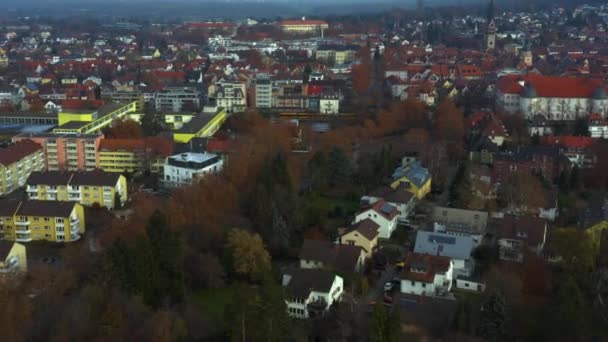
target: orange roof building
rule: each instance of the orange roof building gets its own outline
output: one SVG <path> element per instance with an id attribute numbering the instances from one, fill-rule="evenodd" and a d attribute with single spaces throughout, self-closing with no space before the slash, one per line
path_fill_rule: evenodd
<path id="1" fill-rule="evenodd" d="M 541 115 L 546 119 L 552 121 L 570 121 L 587 116 L 592 113 L 598 113 L 605 117 L 608 113 L 608 89 L 602 80 L 582 77 L 560 77 L 529 74 L 527 75 L 509 75 L 499 78 L 496 85 L 496 103 L 498 108 L 510 113 L 520 113 L 529 119 L 537 115 Z"/>
<path id="2" fill-rule="evenodd" d="M 285 20 L 280 22 L 280 26 L 284 32 L 288 33 L 303 34 L 316 33 L 320 32 L 329 28 L 329 24 L 325 21 L 321 20 L 307 20 L 304 18 L 301 20 Z"/>

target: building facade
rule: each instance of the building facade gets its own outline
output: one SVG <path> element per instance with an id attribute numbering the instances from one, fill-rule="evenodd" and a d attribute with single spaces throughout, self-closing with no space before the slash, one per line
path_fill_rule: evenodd
<path id="1" fill-rule="evenodd" d="M 44 170 L 45 165 L 45 161 L 42 147 L 36 142 L 29 140 L 17 142 L 8 147 L 0 149 L 0 195 L 5 195 L 24 185 L 31 172 Z"/>
<path id="2" fill-rule="evenodd" d="M 294 269 L 283 274 L 282 280 L 282 284 L 286 291 L 286 301 L 288 313 L 291 317 L 304 319 L 322 316 L 330 309 L 333 304 L 341 301 L 344 290 L 344 282 L 343 278 L 327 270 L 311 269 Z"/>
<path id="3" fill-rule="evenodd" d="M 37 172 L 32 173 L 28 179 L 26 189 L 28 199 L 33 200 L 70 201 L 74 201 L 78 202 L 84 206 L 95 206 L 105 207 L 109 209 L 120 208 L 127 200 L 127 182 L 125 177 L 116 173 L 110 173 L 99 170 L 94 171 L 73 173 L 74 172 L 65 172 L 67 173 L 53 171 Z"/>
<path id="4" fill-rule="evenodd" d="M 36 200 L 30 201 L 18 201 L 2 200 L 0 203 L 0 230 L 4 240 L 22 242 L 41 241 L 64 242 L 71 242 L 79 240 L 85 231 L 85 218 L 83 206 L 75 202 L 43 201 Z"/>
<path id="5" fill-rule="evenodd" d="M 163 181 L 166 186 L 171 187 L 178 187 L 192 184 L 194 180 L 201 177 L 206 174 L 211 173 L 216 173 L 222 170 L 223 166 L 223 160 L 219 155 L 207 153 L 193 153 L 189 152 L 171 156 L 167 160 L 164 166 L 164 174 Z"/>
<path id="6" fill-rule="evenodd" d="M 103 134 L 65 134 L 43 133 L 34 134 L 28 133 L 23 133 L 12 138 L 13 142 L 22 141 L 28 139 L 34 141 L 42 146 L 45 156 L 45 163 L 46 169 L 50 171 L 73 171 L 92 170 L 98 167 L 97 159 L 97 151 L 103 138 Z"/>
<path id="7" fill-rule="evenodd" d="M 169 140 L 162 137 L 148 137 L 150 138 L 128 139 L 103 139 L 99 147 L 98 155 L 99 157 L 99 166 L 103 171 L 110 172 L 126 173 L 141 172 L 162 173 L 166 158 L 173 153 L 173 143 Z"/>
<path id="8" fill-rule="evenodd" d="M 599 115 L 604 119 L 608 113 L 608 98 L 606 87 L 601 80 L 585 78 L 544 76 L 528 74 L 530 75 L 509 75 L 501 77 L 497 82 L 496 93 L 496 104 L 499 109 L 509 113 L 519 113 L 529 120 L 539 115 L 549 121 L 573 121 L 587 116 L 594 113 Z"/>
<path id="9" fill-rule="evenodd" d="M 400 293 L 428 296 L 441 296 L 446 294 L 452 289 L 453 271 L 454 267 L 450 257 L 415 253 L 411 253 L 406 257 L 404 268 L 400 276 Z"/>
<path id="10" fill-rule="evenodd" d="M 191 110 L 196 112 L 201 105 L 202 95 L 200 91 L 191 87 L 173 87 L 171 88 L 167 88 L 162 91 L 155 94 L 154 102 L 157 111 L 169 111 L 178 112 Z"/>

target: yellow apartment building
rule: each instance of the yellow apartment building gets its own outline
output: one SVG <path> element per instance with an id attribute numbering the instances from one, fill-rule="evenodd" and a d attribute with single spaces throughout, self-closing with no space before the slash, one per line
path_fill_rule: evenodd
<path id="1" fill-rule="evenodd" d="M 127 139 L 103 139 L 98 150 L 99 166 L 103 171 L 110 172 L 126 173 L 141 172 L 162 173 L 164 168 L 165 161 L 168 156 L 172 155 L 174 147 L 172 141 L 162 137 L 149 137 L 151 138 Z"/>
<path id="2" fill-rule="evenodd" d="M 45 166 L 45 160 L 42 146 L 30 140 L 25 140 L 16 143 L 5 148 L 0 148 L 0 196 L 5 195 L 24 185 L 31 172 L 43 170 Z"/>
<path id="3" fill-rule="evenodd" d="M 71 201 L 75 201 L 84 206 L 96 206 L 105 207 L 109 209 L 120 208 L 128 200 L 127 182 L 125 177 L 121 174 L 105 172 L 100 170 L 93 171 L 73 172 L 43 171 L 44 172 L 33 172 L 28 179 L 26 185 L 26 192 L 30 200 Z"/>
<path id="4" fill-rule="evenodd" d="M 4 240 L 20 242 L 42 241 L 63 242 L 71 242 L 79 240 L 85 231 L 85 216 L 83 206 L 76 202 L 44 201 L 39 200 L 21 201 L 13 201 L 8 199 L 0 200 L 0 231 Z"/>

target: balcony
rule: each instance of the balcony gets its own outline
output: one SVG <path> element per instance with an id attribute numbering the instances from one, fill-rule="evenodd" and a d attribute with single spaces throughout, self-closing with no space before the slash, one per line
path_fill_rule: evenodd
<path id="1" fill-rule="evenodd" d="M 81 238 L 80 234 L 71 234 L 70 237 L 70 241 L 77 241 Z"/>
<path id="2" fill-rule="evenodd" d="M 46 191 L 48 193 L 56 193 L 59 191 L 55 188 L 47 188 Z"/>
<path id="3" fill-rule="evenodd" d="M 23 232 L 17 231 L 15 238 L 16 241 L 21 242 L 28 242 L 32 241 L 32 239 L 29 230 L 27 231 L 29 232 Z"/>
<path id="4" fill-rule="evenodd" d="M 78 225 L 80 223 L 80 219 L 78 218 L 71 218 L 70 220 L 70 224 L 71 226 Z"/>
<path id="5" fill-rule="evenodd" d="M 26 226 L 30 224 L 30 221 L 28 220 L 18 220 L 14 222 L 16 223 L 15 224 L 19 226 Z"/>
<path id="6" fill-rule="evenodd" d="M 15 232 L 19 234 L 30 234 L 31 232 L 32 231 L 28 228 L 23 228 L 15 227 Z"/>

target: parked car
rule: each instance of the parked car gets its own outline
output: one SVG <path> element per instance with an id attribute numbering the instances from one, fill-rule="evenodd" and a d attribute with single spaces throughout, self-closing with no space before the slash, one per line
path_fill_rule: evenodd
<path id="1" fill-rule="evenodd" d="M 394 287 L 394 283 L 391 281 L 384 283 L 384 291 L 387 292 L 392 291 Z"/>

